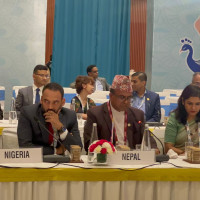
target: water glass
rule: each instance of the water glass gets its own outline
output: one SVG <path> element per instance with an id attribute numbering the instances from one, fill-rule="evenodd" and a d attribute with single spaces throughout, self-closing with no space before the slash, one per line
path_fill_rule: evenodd
<path id="1" fill-rule="evenodd" d="M 135 147 L 136 147 L 136 151 L 141 151 L 141 144 L 136 144 Z"/>
<path id="2" fill-rule="evenodd" d="M 76 113 L 77 117 L 78 124 L 81 125 L 82 125 L 82 113 Z"/>
<path id="3" fill-rule="evenodd" d="M 190 155 L 191 157 L 190 153 L 191 155 L 191 150 L 192 149 L 188 148 L 193 146 L 193 142 L 185 142 L 185 157 L 186 159 L 190 159 Z"/>
<path id="4" fill-rule="evenodd" d="M 88 163 L 93 163 L 95 159 L 95 153 L 93 152 L 89 152 L 88 150 L 88 160 L 87 158 Z"/>
<path id="5" fill-rule="evenodd" d="M 17 115 L 16 111 L 9 111 L 9 124 L 16 124 L 17 122 Z"/>

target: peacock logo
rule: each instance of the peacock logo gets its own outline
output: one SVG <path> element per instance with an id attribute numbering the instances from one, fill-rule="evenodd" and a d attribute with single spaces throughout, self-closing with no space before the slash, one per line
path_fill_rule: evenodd
<path id="1" fill-rule="evenodd" d="M 191 44 L 192 44 L 192 41 L 186 38 L 184 39 L 182 39 L 181 42 L 183 44 L 181 48 L 180 53 L 184 51 L 188 51 L 189 52 L 186 60 L 188 67 L 194 72 L 200 72 L 200 60 L 195 61 L 193 58 L 193 48 Z"/>
<path id="2" fill-rule="evenodd" d="M 186 61 L 189 68 L 194 72 L 200 72 L 200 60 L 194 60 L 193 57 L 193 52 L 192 41 L 190 39 L 186 38 L 181 40 L 182 46 L 180 50 L 180 54 L 181 53 L 185 51 L 186 51 L 190 52 L 188 53 Z M 194 23 L 194 27 L 196 31 L 197 31 L 199 35 L 200 33 L 200 17 L 198 17 L 196 21 Z"/>

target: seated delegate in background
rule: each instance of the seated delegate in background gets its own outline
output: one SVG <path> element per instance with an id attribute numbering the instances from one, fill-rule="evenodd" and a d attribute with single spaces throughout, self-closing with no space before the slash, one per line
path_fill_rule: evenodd
<path id="1" fill-rule="evenodd" d="M 145 115 L 145 120 L 148 122 L 160 122 L 161 116 L 161 112 L 160 99 L 158 94 L 154 92 L 150 91 L 146 89 L 147 75 L 143 72 L 135 72 L 131 77 L 131 81 L 133 90 L 133 94 L 132 107 L 138 108 L 139 109 L 143 111 Z"/>
<path id="2" fill-rule="evenodd" d="M 94 80 L 94 87 L 95 87 L 94 91 L 98 90 L 99 91 L 109 91 L 110 86 L 107 82 L 106 79 L 102 77 L 98 77 L 98 69 L 96 65 L 89 65 L 87 68 L 87 72 L 88 76 L 92 77 Z M 71 89 L 72 88 L 75 88 L 75 82 L 74 82 L 70 84 Z"/>
<path id="3" fill-rule="evenodd" d="M 87 97 L 89 95 L 93 93 L 94 89 L 94 82 L 93 78 L 92 78 L 88 76 L 78 76 L 76 79 L 75 85 L 76 89 L 78 95 L 73 98 L 72 100 L 75 99 L 75 111 L 78 113 L 83 113 L 82 116 L 82 118 L 86 120 L 87 118 L 87 110 L 92 107 L 96 106 L 93 100 Z"/>
<path id="4" fill-rule="evenodd" d="M 194 145 L 198 145 L 199 141 L 198 132 L 198 123 L 200 123 L 200 89 L 198 86 L 190 84 L 183 91 L 178 101 L 178 106 L 170 115 L 170 117 L 167 124 L 165 132 L 165 149 L 166 153 L 170 148 L 178 154 L 180 154 L 184 153 L 185 149 L 185 144 L 188 140 L 188 136 L 192 138 L 191 139 L 194 144 Z"/>
<path id="5" fill-rule="evenodd" d="M 30 86 L 23 88 L 19 89 L 18 94 L 16 98 L 16 111 L 18 111 L 19 113 L 20 109 L 24 106 L 30 105 L 41 102 L 40 101 L 41 96 L 42 92 L 43 86 L 50 82 L 50 72 L 47 66 L 43 65 L 36 65 L 33 71 L 33 80 L 34 82 L 32 86 Z"/>

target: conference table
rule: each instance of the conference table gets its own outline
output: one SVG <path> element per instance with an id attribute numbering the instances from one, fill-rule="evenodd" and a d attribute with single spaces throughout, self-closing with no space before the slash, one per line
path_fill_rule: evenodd
<path id="1" fill-rule="evenodd" d="M 200 198 L 200 164 L 190 164 L 184 161 L 183 160 L 184 156 L 178 158 L 165 163 L 153 163 L 150 165 L 117 165 L 97 166 L 91 165 L 87 163 L 86 156 L 81 156 L 85 163 L 73 163 L 59 164 L 59 165 L 51 163 L 33 163 L 25 164 L 21 163 L 17 164 L 1 164 L 0 173 L 0 200 L 55 200 L 59 199 L 72 200 L 111 200 L 162 200 L 195 200 Z"/>

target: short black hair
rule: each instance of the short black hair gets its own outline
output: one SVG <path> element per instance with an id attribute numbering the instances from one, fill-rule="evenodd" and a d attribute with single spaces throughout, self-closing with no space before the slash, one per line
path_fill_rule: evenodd
<path id="1" fill-rule="evenodd" d="M 38 70 L 48 70 L 48 67 L 45 65 L 44 65 L 38 64 L 40 65 L 36 65 L 33 71 L 33 74 L 36 74 Z"/>
<path id="2" fill-rule="evenodd" d="M 45 85 L 42 91 L 43 94 L 45 90 L 48 89 L 54 91 L 59 91 L 61 94 L 62 99 L 64 96 L 64 90 L 62 86 L 57 83 L 53 82 L 50 82 L 52 83 L 47 83 L 49 84 Z"/>
<path id="3" fill-rule="evenodd" d="M 175 116 L 177 120 L 178 121 L 184 125 L 187 123 L 187 118 L 188 114 L 185 108 L 185 105 L 183 105 L 183 102 L 191 97 L 196 97 L 200 98 L 200 87 L 199 87 L 195 85 L 191 84 L 186 87 L 185 88 L 182 93 L 178 100 L 178 104 L 177 108 L 172 112 L 175 112 Z M 200 111 L 199 111 L 196 116 L 196 122 L 200 122 Z"/>
<path id="4" fill-rule="evenodd" d="M 200 72 L 196 72 L 193 74 L 193 78 L 198 75 L 200 75 Z"/>
<path id="5" fill-rule="evenodd" d="M 93 68 L 97 66 L 93 64 L 94 65 L 89 65 L 87 68 L 87 74 L 92 71 Z"/>
<path id="6" fill-rule="evenodd" d="M 147 76 L 145 72 L 134 72 L 136 73 L 132 74 L 132 77 L 137 76 L 139 77 L 137 78 L 141 81 L 146 81 L 147 83 Z"/>

